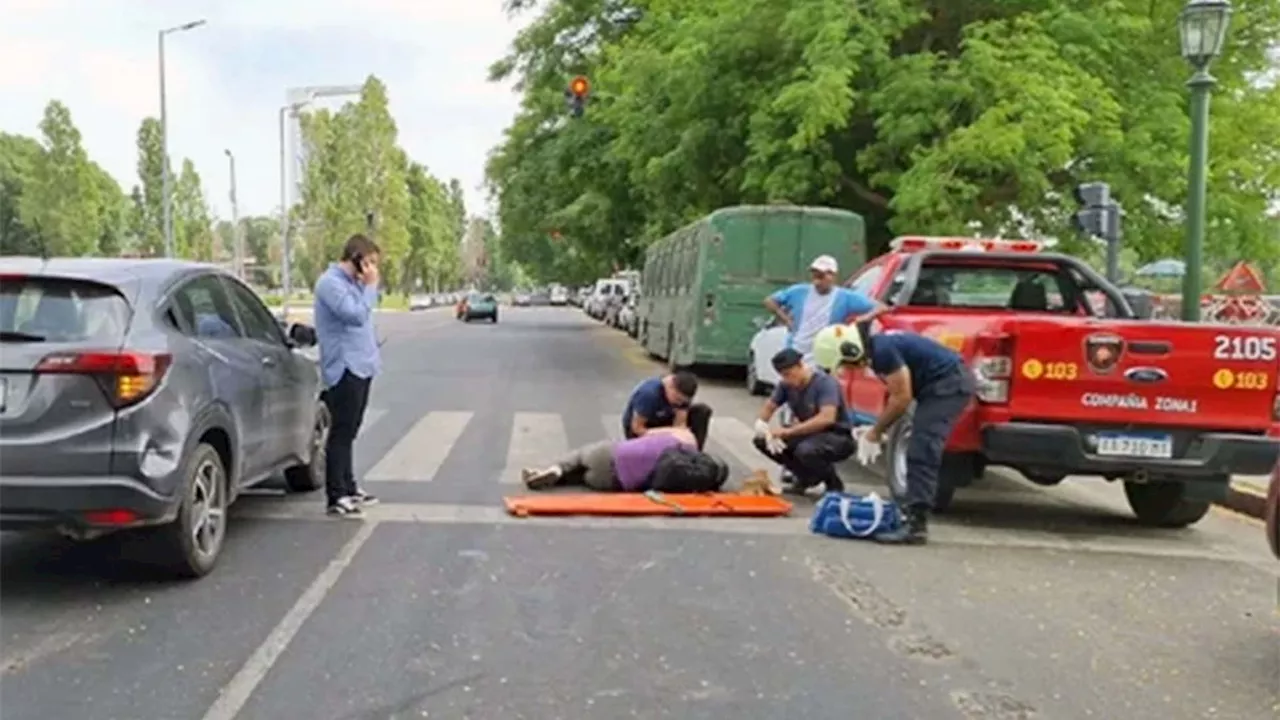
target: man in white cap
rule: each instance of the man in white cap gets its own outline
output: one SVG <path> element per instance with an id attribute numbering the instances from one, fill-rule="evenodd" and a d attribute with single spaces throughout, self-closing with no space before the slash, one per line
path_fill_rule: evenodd
<path id="1" fill-rule="evenodd" d="M 858 292 L 838 286 L 838 262 L 828 254 L 814 259 L 810 266 L 812 281 L 808 283 L 798 283 L 778 291 L 766 298 L 764 304 L 789 331 L 787 347 L 797 350 L 809 365 L 813 366 L 813 340 L 820 330 L 834 324 L 866 321 L 881 313 L 884 307 Z"/>

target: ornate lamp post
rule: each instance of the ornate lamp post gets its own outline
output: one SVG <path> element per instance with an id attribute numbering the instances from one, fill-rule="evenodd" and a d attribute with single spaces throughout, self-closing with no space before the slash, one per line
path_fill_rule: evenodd
<path id="1" fill-rule="evenodd" d="M 1186 208 L 1186 226 L 1185 271 L 1183 282 L 1182 319 L 1196 323 L 1200 318 L 1202 255 L 1204 239 L 1210 91 L 1217 81 L 1207 72 L 1211 62 L 1220 54 L 1223 47 L 1232 10 L 1229 0 L 1188 0 L 1179 18 L 1182 56 L 1191 64 L 1194 72 L 1187 84 L 1190 89 L 1190 118 L 1191 122 L 1188 196 Z"/>

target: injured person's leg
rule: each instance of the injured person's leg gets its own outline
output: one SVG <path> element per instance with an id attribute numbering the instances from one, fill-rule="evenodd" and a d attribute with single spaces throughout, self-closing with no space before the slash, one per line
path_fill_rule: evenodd
<path id="1" fill-rule="evenodd" d="M 534 490 L 546 489 L 557 486 L 584 485 L 593 489 L 612 489 L 604 486 L 613 477 L 612 458 L 612 441 L 600 441 L 571 451 L 554 464 L 541 468 L 526 468 L 522 470 L 522 479 L 527 488 Z"/>

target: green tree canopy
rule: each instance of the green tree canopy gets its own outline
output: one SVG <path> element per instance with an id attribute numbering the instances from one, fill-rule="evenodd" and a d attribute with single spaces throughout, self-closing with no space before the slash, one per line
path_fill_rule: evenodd
<path id="1" fill-rule="evenodd" d="M 605 270 L 611 261 L 635 262 L 646 243 L 720 206 L 743 203 L 827 204 L 864 214 L 874 250 L 898 233 L 995 234 L 1063 238 L 1068 249 L 1082 245 L 1069 227 L 1074 184 L 1091 180 L 1108 181 L 1128 212 L 1125 243 L 1142 261 L 1181 253 L 1188 153 L 1187 66 L 1179 55 L 1176 19 L 1183 0 L 1048 0 L 945 2 L 934 0 L 794 0 L 550 0 L 509 3 L 513 12 L 535 7 L 539 14 L 490 72 L 494 80 L 517 80 L 523 107 L 489 160 L 486 173 L 509 255 L 546 275 Z M 1209 198 L 1210 255 L 1278 259 L 1280 252 L 1266 209 L 1280 197 L 1280 88 L 1259 78 L 1271 66 L 1266 53 L 1280 35 L 1280 5 L 1271 0 L 1239 0 L 1224 56 L 1215 63 Z M 592 95 L 582 118 L 569 118 L 563 92 L 571 76 L 581 73 L 593 79 Z"/>

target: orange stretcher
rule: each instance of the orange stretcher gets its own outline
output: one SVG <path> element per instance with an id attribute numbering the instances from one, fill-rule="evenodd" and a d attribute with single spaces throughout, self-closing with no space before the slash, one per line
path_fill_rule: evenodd
<path id="1" fill-rule="evenodd" d="M 504 496 L 505 507 L 510 514 L 521 517 L 534 515 L 651 516 L 667 516 L 776 517 L 788 515 L 793 507 L 790 502 L 775 496 L 752 496 L 728 493 L 684 494 L 648 493 L 587 493 Z"/>

